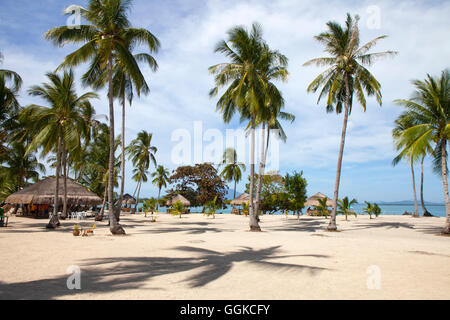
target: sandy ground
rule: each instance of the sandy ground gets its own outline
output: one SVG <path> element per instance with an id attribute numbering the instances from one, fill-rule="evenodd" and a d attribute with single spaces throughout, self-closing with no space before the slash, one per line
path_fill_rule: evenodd
<path id="1" fill-rule="evenodd" d="M 46 220 L 12 217 L 7 228 L 0 228 L 0 241 L 1 245 L 0 299 L 450 299 L 450 238 L 437 235 L 444 224 L 444 218 L 414 218 L 406 216 L 381 216 L 370 221 L 367 216 L 349 217 L 349 222 L 338 216 L 339 232 L 324 232 L 327 219 L 302 216 L 299 221 L 295 217 L 263 216 L 261 224 L 264 233 L 247 232 L 248 217 L 218 214 L 214 220 L 195 213 L 180 218 L 161 213 L 155 223 L 140 215 L 124 216 L 122 220 L 127 236 L 110 236 L 106 222 L 99 223 L 92 237 L 73 237 L 72 232 L 73 221 L 64 221 L 58 231 L 45 231 Z M 68 267 L 79 266 L 81 273 L 81 289 L 68 290 L 67 285 Z M 82 225 L 93 224 L 87 219 Z"/>

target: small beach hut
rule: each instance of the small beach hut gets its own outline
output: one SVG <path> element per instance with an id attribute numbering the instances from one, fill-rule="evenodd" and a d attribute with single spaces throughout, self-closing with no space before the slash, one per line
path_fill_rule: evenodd
<path id="1" fill-rule="evenodd" d="M 244 193 L 239 196 L 231 201 L 231 205 L 241 205 L 245 203 L 249 203 L 250 197 L 250 195 L 246 193 Z"/>
<path id="2" fill-rule="evenodd" d="M 328 197 L 325 195 L 319 192 L 314 195 L 308 198 L 304 205 L 306 206 L 304 207 L 309 207 L 318 206 L 319 204 L 318 200 L 321 199 L 326 198 L 328 199 L 326 203 L 328 207 L 332 207 L 333 205 L 333 200 Z"/>
<path id="3" fill-rule="evenodd" d="M 176 201 L 180 201 L 182 205 L 186 207 L 186 206 L 190 206 L 190 201 L 186 199 L 186 198 L 179 194 L 170 199 L 166 203 L 167 206 L 171 206 L 172 204 L 178 202 Z"/>
<path id="4" fill-rule="evenodd" d="M 123 195 L 122 207 L 127 208 L 132 205 L 135 204 L 136 204 L 136 199 L 132 196 L 129 194 L 127 193 Z M 119 200 L 117 200 L 116 203 L 117 206 Z"/>
<path id="5" fill-rule="evenodd" d="M 21 204 L 30 206 L 37 205 L 53 205 L 55 197 L 54 195 L 56 186 L 56 178 L 51 177 L 42 180 L 8 196 L 5 200 L 6 203 L 15 204 Z M 67 203 L 69 208 L 70 207 L 85 205 L 93 206 L 102 204 L 102 199 L 94 193 L 88 190 L 84 186 L 69 178 L 67 180 Z M 64 197 L 64 181 L 63 177 L 60 177 L 59 182 L 59 202 L 62 207 Z"/>

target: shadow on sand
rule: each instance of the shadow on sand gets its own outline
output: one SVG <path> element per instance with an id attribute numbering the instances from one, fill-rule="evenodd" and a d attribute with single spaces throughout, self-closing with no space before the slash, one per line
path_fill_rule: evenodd
<path id="1" fill-rule="evenodd" d="M 194 270 L 193 274 L 182 280 L 188 288 L 202 287 L 228 273 L 231 269 L 234 263 L 246 262 L 269 271 L 268 275 L 274 271 L 309 272 L 312 276 L 328 268 L 306 265 L 285 263 L 273 261 L 281 258 L 296 257 L 329 258 L 324 255 L 280 255 L 280 245 L 257 250 L 247 247 L 242 247 L 238 250 L 225 253 L 196 247 L 182 246 L 173 249 L 191 255 L 187 257 L 120 257 L 86 260 L 81 266 L 81 290 L 68 290 L 66 284 L 68 275 L 48 279 L 8 284 L 0 281 L 0 299 L 52 299 L 65 296 L 69 297 L 78 293 L 110 293 L 129 289 L 156 290 L 164 290 L 160 288 L 149 288 L 147 282 L 156 277 Z M 147 296 L 151 299 L 151 290 Z"/>

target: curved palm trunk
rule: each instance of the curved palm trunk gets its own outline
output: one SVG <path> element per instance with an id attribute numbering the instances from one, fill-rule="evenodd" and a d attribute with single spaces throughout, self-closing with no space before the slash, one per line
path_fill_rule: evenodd
<path id="1" fill-rule="evenodd" d="M 424 181 L 423 166 L 425 155 L 424 155 L 421 160 L 421 184 L 420 188 L 421 204 L 423 211 L 423 216 L 427 216 L 430 217 L 432 216 L 430 212 L 426 209 L 424 201 L 423 192 Z"/>
<path id="2" fill-rule="evenodd" d="M 52 229 L 56 228 L 59 224 L 58 214 L 59 200 L 59 180 L 61 168 L 61 154 L 62 134 L 60 130 L 60 134 L 58 139 L 57 150 L 57 159 L 56 176 L 56 180 L 54 204 L 53 212 L 50 218 L 49 222 L 46 227 Z"/>
<path id="3" fill-rule="evenodd" d="M 411 158 L 410 165 L 411 165 L 412 181 L 414 197 L 414 201 L 415 211 L 413 216 L 415 217 L 419 217 L 418 207 L 417 200 L 416 190 L 415 181 L 415 175 L 414 173 L 413 162 Z"/>
<path id="4" fill-rule="evenodd" d="M 258 177 L 257 186 L 256 199 L 255 208 L 256 214 L 258 217 L 259 211 L 259 204 L 261 196 L 262 182 L 262 180 L 264 173 L 265 158 L 264 160 L 265 152 L 265 125 L 264 121 L 262 125 L 261 136 L 261 144 L 260 159 L 260 163 Z"/>
<path id="5" fill-rule="evenodd" d="M 447 173 L 447 161 L 446 146 L 447 142 L 445 139 L 442 143 L 442 170 L 443 184 L 445 201 L 446 209 L 446 219 L 445 226 L 442 232 L 442 233 L 446 234 L 450 234 L 450 204 L 448 188 Z"/>
<path id="6" fill-rule="evenodd" d="M 62 219 L 66 219 L 67 217 L 67 170 L 67 152 L 66 147 L 64 142 L 63 145 L 63 153 L 62 158 L 64 174 L 64 192 L 63 205 L 63 209 L 61 217 Z"/>
<path id="7" fill-rule="evenodd" d="M 345 108 L 344 115 L 344 119 L 342 129 L 340 146 L 338 158 L 334 191 L 333 205 L 329 224 L 326 230 L 333 231 L 337 230 L 336 220 L 337 204 L 339 189 L 340 180 L 342 163 L 343 154 L 345 142 L 346 132 L 348 119 L 350 106 L 350 91 L 348 75 L 345 76 L 346 94 Z"/>
<path id="8" fill-rule="evenodd" d="M 114 213 L 114 172 L 114 117 L 113 96 L 112 73 L 112 56 L 110 52 L 108 59 L 108 79 L 109 91 L 108 95 L 109 101 L 110 127 L 110 146 L 109 159 L 108 194 L 109 212 L 110 210 L 109 218 L 110 232 L 114 235 L 121 234 L 125 234 L 124 230 L 117 221 L 116 217 Z"/>
<path id="9" fill-rule="evenodd" d="M 159 188 L 158 195 L 157 207 L 157 211 L 159 211 L 159 207 L 160 197 L 161 187 L 162 189 L 161 185 Z"/>
<path id="10" fill-rule="evenodd" d="M 120 221 L 120 214 L 122 207 L 123 197 L 124 193 L 125 177 L 125 102 L 126 104 L 125 99 L 124 92 L 122 92 L 122 130 L 121 141 L 122 145 L 121 156 L 121 185 L 120 194 L 118 202 L 118 206 L 116 212 L 116 217 L 117 221 Z"/>
<path id="11" fill-rule="evenodd" d="M 109 187 L 105 186 L 104 197 L 103 201 L 99 214 L 96 216 L 95 221 L 101 221 L 103 220 L 104 212 L 107 200 L 108 188 Z"/>
<path id="12" fill-rule="evenodd" d="M 134 212 L 136 213 L 137 211 L 137 207 L 139 203 L 139 198 L 140 192 L 142 181 L 139 181 L 137 193 L 135 208 Z"/>
<path id="13" fill-rule="evenodd" d="M 254 183 L 254 177 L 255 167 L 254 162 L 255 154 L 255 117 L 253 114 L 251 121 L 251 136 L 250 167 L 250 188 L 249 213 L 249 223 L 250 231 L 261 231 L 258 221 L 257 213 L 255 214 L 253 205 Z"/>

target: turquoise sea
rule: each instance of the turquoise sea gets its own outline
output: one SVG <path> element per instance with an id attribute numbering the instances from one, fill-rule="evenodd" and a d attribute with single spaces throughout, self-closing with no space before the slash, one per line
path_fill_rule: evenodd
<path id="1" fill-rule="evenodd" d="M 379 205 L 382 211 L 382 214 L 391 215 L 402 215 L 406 211 L 410 212 L 414 212 L 414 205 L 399 205 L 383 204 Z M 445 205 L 427 205 L 426 208 L 432 215 L 441 217 L 445 217 Z M 352 206 L 353 210 L 359 214 L 363 214 L 363 209 L 365 206 L 365 204 L 356 204 Z M 225 209 L 221 210 L 217 210 L 216 214 L 217 213 L 226 214 L 231 214 L 231 206 L 229 206 Z M 199 207 L 191 207 L 191 212 L 201 212 L 203 208 Z M 419 203 L 419 215 L 423 215 L 422 208 Z M 161 212 L 166 212 L 166 207 L 162 207 L 158 210 Z M 277 212 L 273 214 L 282 214 L 281 212 Z M 140 203 L 138 207 L 143 206 Z M 302 212 L 306 212 L 305 208 Z"/>

